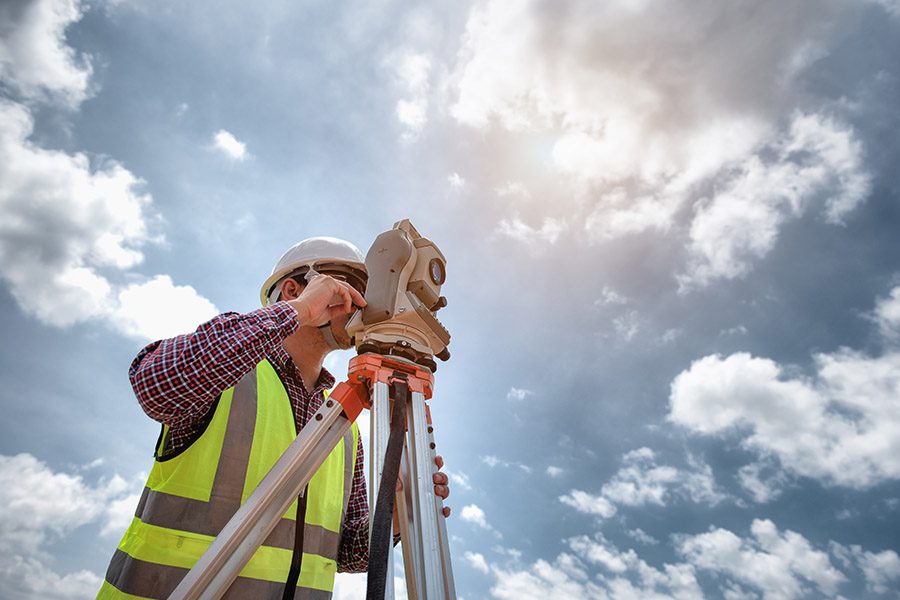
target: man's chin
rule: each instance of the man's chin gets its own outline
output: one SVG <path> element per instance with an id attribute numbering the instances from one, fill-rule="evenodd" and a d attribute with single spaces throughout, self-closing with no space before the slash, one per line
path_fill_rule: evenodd
<path id="1" fill-rule="evenodd" d="M 333 327 L 332 333 L 338 345 L 338 350 L 347 350 L 353 347 L 352 339 L 348 336 L 345 331 L 335 332 Z"/>

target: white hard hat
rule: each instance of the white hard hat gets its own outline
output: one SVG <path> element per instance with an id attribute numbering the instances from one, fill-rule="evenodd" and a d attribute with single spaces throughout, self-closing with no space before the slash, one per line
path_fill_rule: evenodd
<path id="1" fill-rule="evenodd" d="M 354 276 L 364 284 L 368 278 L 363 256 L 358 248 L 350 242 L 332 237 L 314 237 L 299 242 L 286 251 L 274 266 L 271 274 L 262 285 L 260 292 L 261 305 L 267 306 L 276 300 L 280 292 L 275 286 L 282 278 L 304 267 L 310 267 L 316 270 L 332 270 L 347 271 L 349 275 Z"/>

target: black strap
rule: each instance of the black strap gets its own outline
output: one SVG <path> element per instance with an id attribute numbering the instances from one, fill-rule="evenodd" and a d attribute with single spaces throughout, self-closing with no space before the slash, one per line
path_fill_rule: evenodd
<path id="1" fill-rule="evenodd" d="M 392 535 L 392 520 L 397 482 L 406 426 L 406 407 L 409 395 L 408 382 L 396 378 L 390 387 L 390 395 L 393 401 L 390 432 L 377 499 L 370 538 L 369 563 L 366 599 L 371 600 L 384 600 L 389 554 L 394 549 L 390 543 Z"/>
<path id="2" fill-rule="evenodd" d="M 295 529 L 295 541 L 290 570 L 285 585 L 283 596 L 283 600 L 294 600 L 296 589 L 302 565 L 303 545 L 305 525 L 305 519 L 309 486 L 307 485 L 298 501 Z"/>

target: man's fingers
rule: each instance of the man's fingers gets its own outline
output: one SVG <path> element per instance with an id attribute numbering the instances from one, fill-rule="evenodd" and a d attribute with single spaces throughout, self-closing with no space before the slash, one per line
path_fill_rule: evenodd
<path id="1" fill-rule="evenodd" d="M 338 296 L 340 301 L 343 306 L 345 314 L 353 311 L 353 306 L 363 307 L 367 304 L 364 298 L 353 286 L 346 282 L 338 280 L 333 280 L 338 286 L 335 290 L 335 295 Z"/>
<path id="2" fill-rule="evenodd" d="M 439 471 L 434 473 L 432 479 L 435 486 L 435 494 L 445 500 L 450 494 L 448 474 Z M 435 458 L 435 463 L 438 469 L 442 468 L 444 463 L 442 456 L 438 455 Z M 448 509 L 445 509 L 445 516 L 449 515 Z"/>
<path id="3" fill-rule="evenodd" d="M 337 301 L 331 308 L 340 308 L 342 313 L 349 313 L 352 309 L 352 297 L 348 289 L 349 285 L 338 280 L 333 280 L 336 285 L 334 289 L 334 297 L 333 299 Z"/>
<path id="4" fill-rule="evenodd" d="M 352 299 L 352 303 L 359 307 L 363 307 L 367 304 L 362 294 L 352 286 L 348 284 L 346 284 Z"/>
<path id="5" fill-rule="evenodd" d="M 443 514 L 445 518 L 449 518 L 449 517 L 451 513 L 451 508 L 449 507 L 443 507 Z"/>

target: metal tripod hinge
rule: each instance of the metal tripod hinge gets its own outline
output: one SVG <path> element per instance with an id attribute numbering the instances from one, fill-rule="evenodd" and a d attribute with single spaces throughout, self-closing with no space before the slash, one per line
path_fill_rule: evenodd
<path id="1" fill-rule="evenodd" d="M 419 600 L 447 600 L 456 598 L 442 499 L 434 494 L 435 450 L 427 400 L 431 395 L 433 375 L 420 366 L 400 358 L 365 354 L 351 360 L 348 381 L 339 384 L 173 592 L 169 600 L 216 600 L 221 598 L 303 489 L 364 408 L 371 409 L 370 485 L 369 490 L 370 518 L 374 513 L 390 425 L 390 380 L 400 371 L 409 384 L 410 398 L 401 472 L 402 492 L 396 494 L 408 598 Z M 384 600 L 394 599 L 392 551 L 389 560 Z"/>

